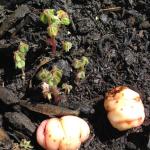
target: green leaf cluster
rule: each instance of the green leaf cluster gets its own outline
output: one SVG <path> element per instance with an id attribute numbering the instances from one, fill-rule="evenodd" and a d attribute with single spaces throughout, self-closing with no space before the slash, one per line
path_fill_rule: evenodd
<path id="1" fill-rule="evenodd" d="M 55 10 L 53 9 L 46 9 L 41 13 L 40 18 L 41 22 L 45 23 L 43 24 L 48 24 L 48 29 L 47 27 L 48 34 L 50 37 L 55 38 L 58 34 L 59 29 L 61 25 L 68 25 L 70 24 L 70 20 L 68 15 L 65 11 L 61 10 L 58 10 L 55 15 Z"/>
<path id="2" fill-rule="evenodd" d="M 83 56 L 79 61 L 79 59 L 75 59 L 73 63 L 73 67 L 76 69 L 77 69 L 78 72 L 76 77 L 78 78 L 76 79 L 84 79 L 85 77 L 85 66 L 89 64 L 89 61 L 87 57 Z"/>
<path id="3" fill-rule="evenodd" d="M 53 24 L 62 25 L 60 24 L 64 25 L 68 25 L 70 24 L 70 20 L 68 15 L 65 11 L 61 10 L 59 10 L 56 12 L 56 16 L 55 14 L 55 10 L 53 9 L 46 9 L 41 13 L 40 18 L 41 22 L 45 23 L 43 24 L 47 24 L 49 25 Z"/>
<path id="4" fill-rule="evenodd" d="M 48 69 L 43 69 L 39 71 L 37 75 L 38 79 L 42 81 L 42 82 L 46 82 L 51 88 L 57 87 L 57 86 L 60 82 L 62 78 L 62 70 L 57 67 L 58 66 L 53 66 L 52 70 L 50 71 L 46 70 Z"/>
<path id="5" fill-rule="evenodd" d="M 69 52 L 69 51 L 72 47 L 72 43 L 68 41 L 64 41 L 62 44 L 62 46 L 65 51 L 65 52 Z"/>
<path id="6" fill-rule="evenodd" d="M 66 83 L 63 83 L 62 86 L 63 91 L 64 90 L 66 94 L 69 94 L 73 87 L 70 85 Z"/>
<path id="7" fill-rule="evenodd" d="M 31 145 L 31 141 L 27 141 L 26 139 L 22 139 L 19 145 L 19 146 L 21 149 L 22 150 L 33 150 L 34 147 Z"/>
<path id="8" fill-rule="evenodd" d="M 87 57 L 84 56 L 80 59 L 82 60 L 76 59 L 74 60 L 73 65 L 74 68 L 80 70 L 85 70 L 85 66 L 89 63 L 89 61 Z"/>
<path id="9" fill-rule="evenodd" d="M 25 68 L 25 58 L 27 53 L 29 49 L 29 45 L 25 44 L 27 43 L 20 42 L 20 44 L 17 51 L 14 52 L 15 67 L 19 69 L 21 69 Z"/>

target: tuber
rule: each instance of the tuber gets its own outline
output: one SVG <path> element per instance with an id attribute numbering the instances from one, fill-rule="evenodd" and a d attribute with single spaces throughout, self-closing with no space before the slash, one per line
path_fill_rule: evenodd
<path id="1" fill-rule="evenodd" d="M 108 119 L 114 128 L 118 129 L 119 131 L 123 131 L 131 128 L 140 126 L 143 122 L 145 117 L 144 108 L 143 104 L 141 100 L 140 95 L 136 92 L 125 86 L 120 86 L 116 87 L 107 92 L 105 97 L 104 104 L 105 110 L 106 110 L 108 114 L 107 115 Z"/>
<path id="2" fill-rule="evenodd" d="M 38 128 L 36 136 L 37 136 L 37 141 L 44 149 L 49 150 L 78 150 L 81 144 L 82 143 L 86 140 L 88 139 L 90 133 L 90 129 L 87 123 L 82 119 L 78 117 L 74 116 L 63 116 L 65 117 L 57 118 L 53 118 L 46 120 L 43 121 Z"/>

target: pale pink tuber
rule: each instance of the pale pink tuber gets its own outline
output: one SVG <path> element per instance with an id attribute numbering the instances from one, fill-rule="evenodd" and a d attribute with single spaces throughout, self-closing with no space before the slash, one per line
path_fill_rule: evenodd
<path id="1" fill-rule="evenodd" d="M 122 131 L 135 127 L 139 126 L 143 123 L 145 116 L 143 103 L 142 102 L 139 94 L 136 92 L 132 90 L 127 87 L 123 86 L 118 86 L 120 87 L 116 87 L 107 92 L 105 97 L 104 106 L 108 114 L 107 115 L 109 120 L 113 127 L 121 131 Z"/>
<path id="2" fill-rule="evenodd" d="M 58 118 L 54 118 L 43 121 L 40 125 L 37 130 L 37 141 L 44 149 L 49 150 L 76 150 L 80 148 L 81 143 L 88 139 L 90 133 L 90 129 L 87 123 L 82 119 L 78 117 L 74 116 L 63 116 L 65 117 Z"/>

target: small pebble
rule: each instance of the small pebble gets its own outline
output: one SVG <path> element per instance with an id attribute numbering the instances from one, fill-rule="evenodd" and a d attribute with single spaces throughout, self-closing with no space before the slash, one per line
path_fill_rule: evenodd
<path id="1" fill-rule="evenodd" d="M 96 21 L 100 19 L 99 18 L 97 15 L 95 18 Z"/>
<path id="2" fill-rule="evenodd" d="M 131 142 L 127 142 L 126 147 L 127 145 L 127 149 L 136 150 L 136 145 L 135 144 Z"/>
<path id="3" fill-rule="evenodd" d="M 101 21 L 103 21 L 103 23 L 107 23 L 108 21 L 108 16 L 106 14 L 102 14 L 100 17 Z"/>
<path id="4" fill-rule="evenodd" d="M 55 65 L 56 65 L 61 69 L 63 70 L 63 75 L 66 77 L 70 77 L 71 71 L 72 73 L 72 69 L 68 62 L 68 61 L 62 59 L 58 61 Z"/>

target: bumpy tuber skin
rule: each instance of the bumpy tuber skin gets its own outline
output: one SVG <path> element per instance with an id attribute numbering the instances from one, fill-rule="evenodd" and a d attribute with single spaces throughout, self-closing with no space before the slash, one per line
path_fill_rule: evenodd
<path id="1" fill-rule="evenodd" d="M 74 116 L 65 116 L 61 118 L 54 118 L 47 120 L 43 121 L 40 125 L 37 130 L 37 141 L 44 149 L 49 150 L 78 150 L 82 142 L 83 142 L 88 139 L 90 133 L 90 129 L 87 123 L 82 119 L 78 117 Z"/>
<path id="2" fill-rule="evenodd" d="M 107 115 L 109 120 L 113 127 L 119 130 L 119 131 L 123 131 L 131 128 L 140 126 L 143 122 L 145 117 L 144 108 L 143 104 L 141 100 L 140 95 L 136 92 L 132 90 L 127 87 L 123 86 L 119 86 L 117 87 L 116 87 L 107 92 L 105 97 L 104 106 L 106 110 L 108 113 Z"/>

